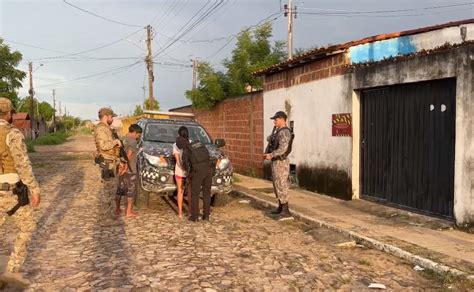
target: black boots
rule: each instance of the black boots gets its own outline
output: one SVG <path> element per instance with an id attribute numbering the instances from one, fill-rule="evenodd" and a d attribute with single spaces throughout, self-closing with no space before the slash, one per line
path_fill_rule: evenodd
<path id="1" fill-rule="evenodd" d="M 279 215 L 282 211 L 282 205 L 279 199 L 278 201 L 278 205 L 277 209 L 274 210 L 270 212 L 273 215 Z"/>
<path id="2" fill-rule="evenodd" d="M 288 207 L 288 203 L 283 203 L 285 204 L 281 204 L 281 211 L 277 217 L 275 218 L 279 221 L 294 220 L 294 218 L 290 212 Z"/>

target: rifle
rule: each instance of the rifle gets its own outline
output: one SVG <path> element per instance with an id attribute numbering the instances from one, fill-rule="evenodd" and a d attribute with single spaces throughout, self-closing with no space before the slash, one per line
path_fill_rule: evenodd
<path id="1" fill-rule="evenodd" d="M 122 142 L 120 148 L 120 157 L 124 160 L 126 161 L 128 168 L 129 169 L 131 170 L 130 163 L 126 152 L 125 151 L 123 143 L 123 141 L 121 140 L 120 139 L 116 131 L 114 130 L 112 130 L 113 138 L 121 141 Z"/>
<path id="2" fill-rule="evenodd" d="M 275 135 L 277 131 L 277 128 L 278 127 L 274 126 L 272 132 L 270 136 L 270 140 L 269 140 L 264 153 L 267 154 L 271 153 L 275 150 L 274 147 L 274 135 Z"/>
<path id="3" fill-rule="evenodd" d="M 16 185 L 16 186 L 13 190 L 13 194 L 17 195 L 18 199 L 18 203 L 10 210 L 6 213 L 10 216 L 12 216 L 20 207 L 28 205 L 30 203 L 28 195 L 28 187 L 20 181 Z"/>

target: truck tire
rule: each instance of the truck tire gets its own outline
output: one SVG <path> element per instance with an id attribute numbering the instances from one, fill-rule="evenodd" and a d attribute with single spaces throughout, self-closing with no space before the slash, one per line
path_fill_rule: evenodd
<path id="1" fill-rule="evenodd" d="M 211 199 L 211 205 L 214 207 L 222 207 L 226 205 L 230 202 L 231 198 L 230 199 L 230 194 L 214 194 Z"/>

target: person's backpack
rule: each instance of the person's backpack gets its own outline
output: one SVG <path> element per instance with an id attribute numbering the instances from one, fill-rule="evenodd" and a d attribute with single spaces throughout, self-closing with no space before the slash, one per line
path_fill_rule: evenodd
<path id="1" fill-rule="evenodd" d="M 277 133 L 283 130 L 287 130 L 289 131 L 291 136 L 288 147 L 284 154 L 282 155 L 281 155 L 280 159 L 286 159 L 288 157 L 292 150 L 292 146 L 294 139 L 295 136 L 293 130 L 291 128 L 287 127 L 283 127 L 277 131 Z"/>
<path id="2" fill-rule="evenodd" d="M 209 152 L 204 143 L 201 142 L 197 140 L 198 141 L 193 141 L 187 146 L 188 150 L 188 159 L 192 166 L 200 163 L 209 162 L 210 158 Z"/>

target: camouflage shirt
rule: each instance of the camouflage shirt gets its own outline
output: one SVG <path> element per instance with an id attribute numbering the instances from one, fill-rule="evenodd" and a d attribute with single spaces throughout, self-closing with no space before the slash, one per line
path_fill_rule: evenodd
<path id="1" fill-rule="evenodd" d="M 33 193 L 40 193 L 39 185 L 34 176 L 32 168 L 31 163 L 28 156 L 24 136 L 19 129 L 15 128 L 11 128 L 6 138 L 6 144 L 9 149 L 14 162 L 14 165 L 19 176 L 21 180 L 29 189 Z M 0 124 L 9 124 L 4 120 L 0 119 Z"/>
<path id="2" fill-rule="evenodd" d="M 94 130 L 95 136 L 95 141 L 97 149 L 97 152 L 103 155 L 105 159 L 116 160 L 119 156 L 119 145 L 117 140 L 113 138 L 112 130 L 109 126 L 101 122 L 96 127 L 95 132 Z"/>
<path id="3" fill-rule="evenodd" d="M 280 158 L 286 159 L 288 148 L 289 148 L 292 137 L 291 131 L 287 128 L 288 129 L 279 129 L 276 135 L 275 144 L 275 149 L 271 154 L 273 158 Z"/>

